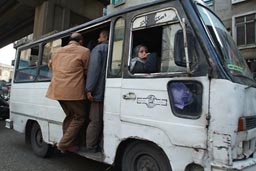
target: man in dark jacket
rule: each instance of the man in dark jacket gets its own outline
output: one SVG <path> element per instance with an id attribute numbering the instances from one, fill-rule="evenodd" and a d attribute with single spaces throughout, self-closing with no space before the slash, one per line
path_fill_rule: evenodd
<path id="1" fill-rule="evenodd" d="M 99 43 L 92 51 L 90 56 L 89 67 L 87 75 L 86 87 L 87 97 L 92 103 L 91 102 L 91 107 L 89 117 L 89 122 L 86 133 L 86 147 L 87 152 L 97 152 L 100 138 L 102 132 L 103 124 L 103 106 L 104 92 L 105 82 L 106 66 L 108 47 L 108 32 L 106 31 L 101 31 L 99 35 L 98 42 Z"/>

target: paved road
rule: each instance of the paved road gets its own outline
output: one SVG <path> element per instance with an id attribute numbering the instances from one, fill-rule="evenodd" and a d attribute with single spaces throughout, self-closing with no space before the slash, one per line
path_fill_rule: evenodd
<path id="1" fill-rule="evenodd" d="M 109 169 L 108 170 L 109 166 L 96 162 L 87 159 L 74 154 L 62 154 L 56 151 L 50 158 L 45 159 L 38 157 L 34 155 L 30 145 L 25 144 L 24 135 L 17 132 L 13 130 L 10 130 L 4 127 L 4 121 L 0 120 L 0 171 L 107 171 L 105 170 L 113 171 L 113 169 Z"/>

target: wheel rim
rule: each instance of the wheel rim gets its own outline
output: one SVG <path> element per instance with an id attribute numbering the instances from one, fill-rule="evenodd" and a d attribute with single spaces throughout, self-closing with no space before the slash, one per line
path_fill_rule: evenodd
<path id="1" fill-rule="evenodd" d="M 43 141 L 42 134 L 40 130 L 40 129 L 36 131 L 35 140 L 37 141 L 35 141 L 37 146 L 40 147 L 44 146 L 43 145 Z"/>
<path id="2" fill-rule="evenodd" d="M 160 168 L 158 163 L 152 156 L 146 155 L 142 155 L 138 157 L 137 158 L 135 162 L 135 167 L 136 171 L 160 171 Z"/>

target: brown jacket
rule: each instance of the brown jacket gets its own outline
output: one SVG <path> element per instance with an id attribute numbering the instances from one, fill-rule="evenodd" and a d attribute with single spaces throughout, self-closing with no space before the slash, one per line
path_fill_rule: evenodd
<path id="1" fill-rule="evenodd" d="M 68 45 L 64 47 L 57 49 L 54 53 L 53 51 L 51 59 L 49 62 L 49 66 L 52 70 L 52 79 L 47 92 L 46 97 L 57 100 L 80 100 L 85 99 L 85 78 L 87 73 L 89 57 L 90 53 L 89 49 L 79 45 L 76 41 L 70 41 Z"/>

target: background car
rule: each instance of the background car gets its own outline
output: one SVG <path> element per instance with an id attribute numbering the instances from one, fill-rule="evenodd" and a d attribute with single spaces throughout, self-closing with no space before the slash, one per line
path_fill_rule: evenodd
<path id="1" fill-rule="evenodd" d="M 10 113 L 9 108 L 9 104 L 0 94 L 0 118 L 5 119 L 9 118 L 9 111 Z"/>

